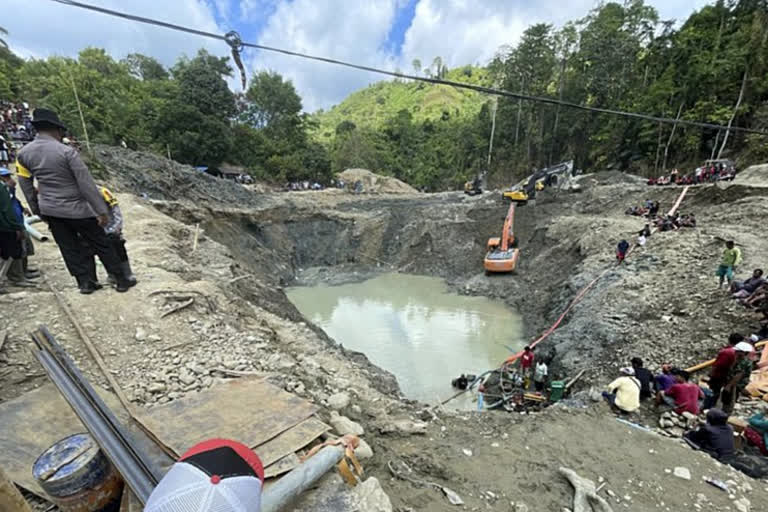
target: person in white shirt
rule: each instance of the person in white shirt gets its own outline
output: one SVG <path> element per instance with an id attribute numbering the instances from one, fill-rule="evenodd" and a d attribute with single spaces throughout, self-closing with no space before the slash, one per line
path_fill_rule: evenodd
<path id="1" fill-rule="evenodd" d="M 534 382 L 536 391 L 540 392 L 544 390 L 546 384 L 548 373 L 548 365 L 543 361 L 541 361 L 536 364 L 534 375 Z"/>

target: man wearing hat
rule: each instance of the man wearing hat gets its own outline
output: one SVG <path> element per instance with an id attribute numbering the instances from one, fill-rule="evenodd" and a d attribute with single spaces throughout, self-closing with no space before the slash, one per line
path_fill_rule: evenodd
<path id="1" fill-rule="evenodd" d="M 97 254 L 109 274 L 116 276 L 116 291 L 125 292 L 135 283 L 126 279 L 118 257 L 102 228 L 108 221 L 107 207 L 89 171 L 76 150 L 61 143 L 66 128 L 55 112 L 45 109 L 35 109 L 32 122 L 38 133 L 37 137 L 20 151 L 17 157 L 17 168 L 20 184 L 32 212 L 42 217 L 47 223 L 69 271 L 76 279 L 81 293 L 88 294 L 102 287 L 92 279 L 90 271 L 93 266 L 93 253 Z M 38 183 L 38 191 L 34 187 L 35 178 Z M 87 244 L 92 251 L 84 248 L 83 243 Z"/>
<path id="2" fill-rule="evenodd" d="M 746 386 L 750 383 L 750 376 L 753 368 L 753 364 L 749 357 L 752 352 L 754 352 L 754 347 L 749 343 L 745 341 L 741 341 L 734 346 L 735 356 L 735 360 L 728 373 L 727 378 L 727 383 L 722 390 L 722 396 L 723 410 L 729 414 L 733 411 L 734 405 L 740 395 L 744 394 Z"/>

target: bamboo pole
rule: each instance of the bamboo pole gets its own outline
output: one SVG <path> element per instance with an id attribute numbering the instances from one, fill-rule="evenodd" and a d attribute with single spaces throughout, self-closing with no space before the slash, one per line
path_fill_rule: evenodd
<path id="1" fill-rule="evenodd" d="M 74 95 L 76 102 L 81 122 L 88 152 L 91 153 L 91 149 L 90 145 L 89 138 L 79 97 L 73 76 L 70 70 L 69 72 L 70 81 L 73 89 Z"/>

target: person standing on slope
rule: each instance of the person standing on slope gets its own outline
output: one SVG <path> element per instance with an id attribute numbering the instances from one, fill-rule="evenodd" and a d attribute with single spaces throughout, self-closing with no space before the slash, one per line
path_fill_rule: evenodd
<path id="1" fill-rule="evenodd" d="M 726 247 L 723 252 L 721 262 L 715 274 L 719 277 L 719 288 L 723 288 L 724 280 L 727 279 L 730 288 L 733 280 L 735 268 L 742 262 L 741 250 L 735 246 L 734 241 L 730 240 L 726 242 Z"/>
<path id="2" fill-rule="evenodd" d="M 61 143 L 66 128 L 55 112 L 45 109 L 36 109 L 33 115 L 32 123 L 38 132 L 37 137 L 20 151 L 17 157 L 17 172 L 20 184 L 32 212 L 46 220 L 69 271 L 76 279 L 81 293 L 90 294 L 101 287 L 92 280 L 89 271 L 93 264 L 93 254 L 82 247 L 84 241 L 97 254 L 109 273 L 116 277 L 116 291 L 125 292 L 134 284 L 126 279 L 118 257 L 102 227 L 108 223 L 107 207 L 89 171 L 76 150 Z M 34 180 L 38 181 L 39 191 L 34 188 Z"/>

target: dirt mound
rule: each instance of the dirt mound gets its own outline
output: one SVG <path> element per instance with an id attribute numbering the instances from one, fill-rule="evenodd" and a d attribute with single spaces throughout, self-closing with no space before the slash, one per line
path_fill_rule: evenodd
<path id="1" fill-rule="evenodd" d="M 117 147 L 102 145 L 93 145 L 93 155 L 85 155 L 88 164 L 96 178 L 107 182 L 118 191 L 130 192 L 136 195 L 152 199 L 171 200 L 186 200 L 199 204 L 228 203 L 232 206 L 245 207 L 256 207 L 261 204 L 260 197 L 261 187 L 257 185 L 245 186 L 226 179 L 217 178 L 191 167 L 148 152 L 138 152 Z"/>
<path id="2" fill-rule="evenodd" d="M 763 164 L 759 165 L 753 165 L 738 173 L 734 181 L 735 183 L 744 185 L 768 187 L 768 164 Z"/>
<path id="3" fill-rule="evenodd" d="M 370 193 L 403 194 L 416 194 L 418 191 L 409 185 L 395 178 L 380 175 L 365 169 L 348 169 L 338 174 L 338 177 L 348 183 L 354 184 L 355 182 L 360 181 L 363 187 L 363 192 Z"/>

